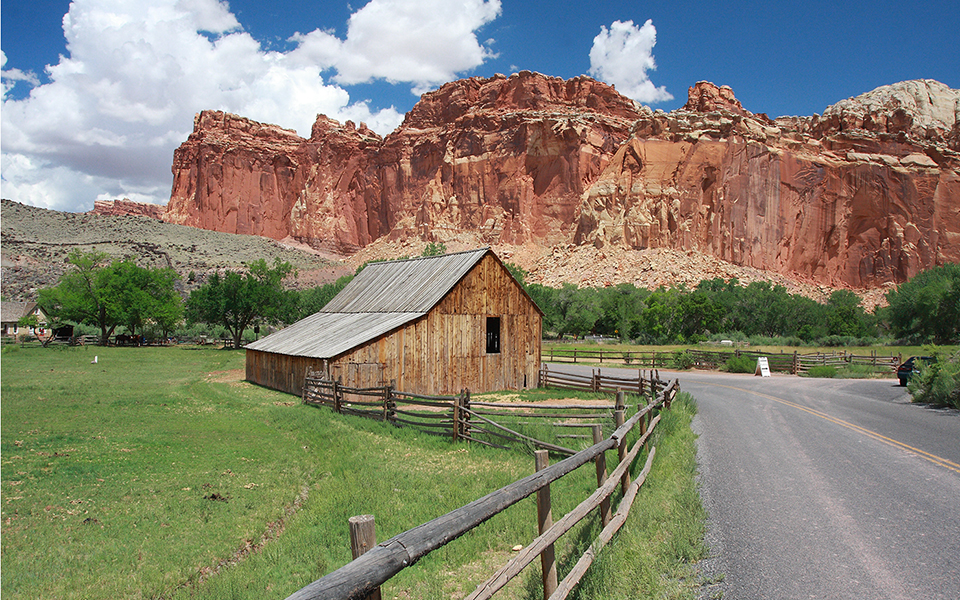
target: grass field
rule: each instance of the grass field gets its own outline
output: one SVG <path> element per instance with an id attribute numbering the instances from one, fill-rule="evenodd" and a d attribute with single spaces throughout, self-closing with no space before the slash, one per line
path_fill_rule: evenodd
<path id="1" fill-rule="evenodd" d="M 2 354 L 2 427 L 0 501 L 2 525 L 2 596 L 12 598 L 280 598 L 349 561 L 348 517 L 368 513 L 376 515 L 378 537 L 381 541 L 462 505 L 532 472 L 534 460 L 527 454 L 464 445 L 300 404 L 298 398 L 242 382 L 243 353 L 201 347 L 41 349 L 10 346 Z M 695 556 L 702 534 L 689 455 L 693 447 L 689 424 L 692 402 L 677 402 L 662 435 L 664 447 L 674 444 L 679 450 L 659 453 L 651 481 L 663 482 L 643 489 L 622 537 L 628 547 L 644 546 L 643 573 L 655 573 L 662 586 L 646 597 L 687 597 L 691 592 L 678 578 L 685 576 L 680 563 Z M 510 557 L 513 545 L 526 543 L 536 535 L 535 501 L 529 498 L 404 571 L 385 586 L 384 597 L 460 598 Z M 554 515 L 565 513 L 582 500 L 595 486 L 593 468 L 583 468 L 553 485 Z M 539 576 L 533 566 L 498 598 L 537 598 Z M 567 536 L 561 557 L 591 540 L 597 524 L 590 520 Z M 585 587 L 613 592 L 617 569 L 598 568 Z M 645 504 L 659 511 L 655 521 L 644 521 Z M 648 559 L 645 539 L 653 539 L 655 559 Z M 618 541 L 610 552 L 624 551 Z"/>

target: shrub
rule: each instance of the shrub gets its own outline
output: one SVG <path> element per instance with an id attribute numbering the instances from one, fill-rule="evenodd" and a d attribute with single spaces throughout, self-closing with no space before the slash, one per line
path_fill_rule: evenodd
<path id="1" fill-rule="evenodd" d="M 807 377 L 820 378 L 833 378 L 837 376 L 837 371 L 835 367 L 827 365 L 819 365 L 810 368 L 806 374 Z"/>
<path id="2" fill-rule="evenodd" d="M 913 397 L 913 401 L 932 404 L 939 406 L 949 406 L 960 409 L 960 351 L 951 356 L 947 351 L 933 351 L 932 354 L 938 358 L 936 362 L 917 361 L 914 372 L 908 385 L 908 389 Z"/>
<path id="3" fill-rule="evenodd" d="M 693 357 L 685 350 L 678 350 L 674 352 L 672 359 L 675 368 L 683 370 L 687 370 L 691 369 L 694 363 Z"/>
<path id="4" fill-rule="evenodd" d="M 733 373 L 753 373 L 756 369 L 756 359 L 746 356 L 731 356 L 727 361 L 722 370 Z"/>

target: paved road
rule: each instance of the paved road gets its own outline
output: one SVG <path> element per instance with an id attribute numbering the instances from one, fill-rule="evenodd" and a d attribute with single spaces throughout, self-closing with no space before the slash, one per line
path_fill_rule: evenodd
<path id="1" fill-rule="evenodd" d="M 710 518 L 708 539 L 713 557 L 704 565 L 709 577 L 723 574 L 723 583 L 709 589 L 711 595 L 722 589 L 724 600 L 827 598 L 910 599 L 960 599 L 960 412 L 914 406 L 895 380 L 820 380 L 777 375 L 769 378 L 716 373 L 678 372 L 682 389 L 697 398 L 700 411 L 693 425 L 697 432 L 702 496 Z"/>

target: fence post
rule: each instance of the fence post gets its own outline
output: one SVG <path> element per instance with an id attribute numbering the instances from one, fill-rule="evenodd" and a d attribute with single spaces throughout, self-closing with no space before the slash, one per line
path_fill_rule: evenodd
<path id="1" fill-rule="evenodd" d="M 386 423 L 388 419 L 389 405 L 393 390 L 392 385 L 384 386 L 383 409 L 383 422 Z"/>
<path id="2" fill-rule="evenodd" d="M 458 440 L 459 436 L 460 407 L 463 390 L 461 390 L 461 394 L 454 397 L 453 406 L 452 440 L 455 444 Z"/>
<path id="3" fill-rule="evenodd" d="M 596 463 L 597 483 L 598 488 L 602 486 L 607 480 L 607 472 L 605 456 L 605 452 L 601 452 L 595 459 Z M 602 500 L 599 509 L 601 520 L 601 527 L 606 527 L 612 518 L 610 497 L 609 496 Z M 593 443 L 596 444 L 604 440 L 600 425 L 592 425 Z"/>
<path id="4" fill-rule="evenodd" d="M 620 442 L 618 446 L 618 464 L 623 462 L 627 453 L 627 440 L 625 436 Z M 631 483 L 629 469 L 626 469 L 621 477 L 621 491 L 625 495 Z M 614 417 L 615 426 L 618 428 L 624 424 L 625 420 L 625 412 L 623 408 L 615 410 Z"/>
<path id="5" fill-rule="evenodd" d="M 470 424 L 471 416 L 469 412 L 465 412 L 463 416 L 461 435 L 469 437 L 471 433 L 470 428 Z M 465 409 L 470 410 L 470 398 L 471 396 L 469 388 L 464 389 L 464 397 L 461 406 Z"/>
<path id="6" fill-rule="evenodd" d="M 554 547 L 552 543 L 541 552 L 541 560 L 543 583 L 543 600 L 548 600 L 558 586 L 558 581 Z M 537 504 L 539 533 L 541 534 L 553 525 L 551 509 L 550 486 L 549 484 L 537 491 Z M 536 450 L 535 455 L 535 466 L 537 472 L 549 467 L 549 456 L 547 450 Z"/>
<path id="7" fill-rule="evenodd" d="M 356 559 L 376 545 L 375 520 L 373 515 L 358 515 L 348 519 L 350 531 L 351 547 L 353 559 Z M 381 591 L 378 586 L 366 596 L 366 600 L 381 600 Z"/>
<path id="8" fill-rule="evenodd" d="M 340 413 L 341 411 L 341 396 L 340 385 L 339 381 L 333 381 L 333 392 L 334 408 L 335 412 Z"/>

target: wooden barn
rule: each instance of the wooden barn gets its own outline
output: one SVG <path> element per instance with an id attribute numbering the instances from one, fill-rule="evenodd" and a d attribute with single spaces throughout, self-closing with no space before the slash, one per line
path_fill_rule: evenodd
<path id="1" fill-rule="evenodd" d="M 439 256 L 368 264 L 324 309 L 290 326 L 246 346 L 246 379 L 253 383 L 300 395 L 307 368 L 352 387 L 369 387 L 394 383 L 400 391 L 436 395 L 455 394 L 466 388 L 474 392 L 535 387 L 541 355 L 542 312 L 491 249 L 487 248 Z"/>

